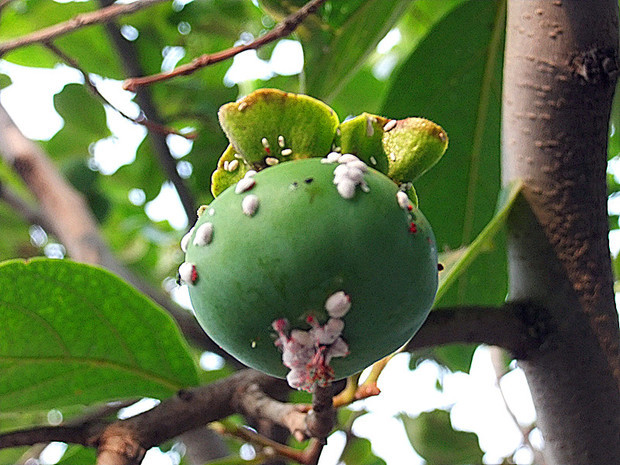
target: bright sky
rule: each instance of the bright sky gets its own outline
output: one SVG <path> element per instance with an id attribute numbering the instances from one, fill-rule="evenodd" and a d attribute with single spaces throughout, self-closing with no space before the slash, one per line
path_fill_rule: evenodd
<path id="1" fill-rule="evenodd" d="M 498 463 L 520 445 L 522 437 L 505 409 L 490 361 L 490 350 L 483 347 L 477 350 L 470 374 L 446 374 L 434 362 L 425 362 L 412 372 L 408 368 L 408 355 L 402 354 L 392 360 L 380 378 L 381 396 L 354 404 L 354 408 L 364 408 L 372 412 L 355 421 L 354 432 L 371 440 L 374 452 L 386 460 L 388 465 L 419 464 L 424 463 L 410 446 L 401 423 L 396 417 L 401 412 L 414 416 L 424 411 L 452 406 L 451 418 L 456 428 L 477 433 L 488 464 Z M 52 98 L 67 82 L 80 82 L 80 74 L 66 67 L 59 67 L 53 70 L 27 69 L 0 61 L 0 71 L 11 76 L 14 84 L 0 92 L 0 99 L 25 135 L 34 139 L 48 139 L 62 127 L 63 121 L 53 108 Z M 129 122 L 112 110 L 107 110 L 106 114 L 113 136 L 96 143 L 93 152 L 94 163 L 103 174 L 112 174 L 122 165 L 134 161 L 136 149 L 145 135 L 145 129 Z M 278 43 L 270 60 L 260 60 L 252 50 L 237 56 L 226 76 L 226 85 L 232 85 L 242 79 L 265 78 L 275 73 L 292 74 L 299 72 L 303 63 L 302 47 L 295 41 L 283 40 Z M 534 422 L 535 414 L 523 374 L 518 368 L 502 379 L 502 387 L 514 412 L 521 424 L 526 425 Z M 184 231 L 188 226 L 178 197 L 172 185 L 165 184 L 157 198 L 145 205 L 146 211 L 155 221 L 167 219 L 173 227 Z M 98 85 L 102 93 L 117 106 L 130 114 L 137 114 L 137 108 L 131 100 L 132 94 L 121 89 L 120 82 L 100 79 Z M 335 465 L 345 441 L 340 432 L 330 437 L 319 465 Z M 175 451 L 167 453 L 154 449 L 148 453 L 145 465 L 174 465 L 179 456 Z M 172 152 L 180 161 L 191 149 L 191 143 L 180 137 L 171 136 L 168 141 Z M 44 464 L 54 464 L 66 446 L 56 443 L 47 448 L 41 459 Z M 400 38 L 398 33 L 390 33 L 378 47 L 387 53 Z M 190 305 L 185 288 L 178 288 L 172 293 L 182 304 Z M 214 369 L 219 362 L 217 356 L 207 355 L 202 360 L 203 367 Z M 127 193 L 133 203 L 142 204 L 144 200 L 138 188 Z M 531 464 L 530 454 L 523 448 L 517 456 L 518 463 Z M 443 379 L 443 392 L 437 391 L 436 382 L 440 375 Z M 540 445 L 540 435 L 535 431 L 530 440 Z M 154 403 L 142 402 L 140 408 L 150 408 Z M 183 170 L 191 170 L 191 165 L 178 165 Z M 173 66 L 169 59 L 165 66 Z"/>

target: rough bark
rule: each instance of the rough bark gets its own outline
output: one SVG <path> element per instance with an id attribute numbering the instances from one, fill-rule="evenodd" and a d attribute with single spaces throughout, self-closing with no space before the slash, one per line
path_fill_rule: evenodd
<path id="1" fill-rule="evenodd" d="M 511 299 L 532 301 L 541 308 L 537 328 L 544 331 L 544 344 L 522 362 L 535 401 L 539 424 L 546 441 L 546 460 L 548 464 L 616 464 L 620 453 L 620 367 L 618 317 L 614 303 L 613 284 L 608 244 L 605 176 L 608 121 L 617 72 L 618 38 L 618 0 L 593 0 L 588 2 L 549 0 L 508 1 L 508 11 L 503 103 L 503 182 L 521 178 L 525 184 L 523 199 L 514 209 L 509 222 L 509 266 Z"/>

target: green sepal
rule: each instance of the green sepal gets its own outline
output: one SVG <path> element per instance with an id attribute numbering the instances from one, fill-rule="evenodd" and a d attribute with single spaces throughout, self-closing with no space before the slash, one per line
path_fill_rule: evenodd
<path id="1" fill-rule="evenodd" d="M 408 118 L 396 121 L 396 125 L 390 130 L 383 133 L 383 149 L 388 155 L 389 168 L 387 175 L 396 182 L 413 182 L 439 161 L 445 152 L 448 144 L 448 138 L 446 132 L 438 125 L 423 118 Z"/>
<path id="2" fill-rule="evenodd" d="M 387 156 L 383 148 L 383 127 L 390 119 L 379 116 L 366 113 L 362 113 L 361 115 L 343 122 L 338 129 L 334 145 L 340 148 L 341 153 L 350 153 L 356 156 L 370 166 L 385 174 L 388 172 L 388 163 Z"/>
<path id="3" fill-rule="evenodd" d="M 211 190 L 214 197 L 216 197 L 228 187 L 238 182 L 245 174 L 250 169 L 246 163 L 237 153 L 232 145 L 230 143 L 218 161 L 217 169 L 213 172 L 211 182 Z M 230 170 L 230 163 L 235 161 L 236 159 L 237 163 L 234 170 Z"/>
<path id="4" fill-rule="evenodd" d="M 337 115 L 330 107 L 320 101 L 308 96 L 289 93 L 274 89 L 260 89 L 238 101 L 221 106 L 218 115 L 220 123 L 236 152 L 254 169 L 260 169 L 267 166 L 266 157 L 272 157 L 281 161 L 324 156 L 330 151 L 339 122 Z M 282 151 L 288 149 L 293 152 L 289 155 L 282 155 Z M 263 145 L 263 138 L 268 142 L 268 148 Z M 280 147 L 282 139 L 284 147 Z"/>

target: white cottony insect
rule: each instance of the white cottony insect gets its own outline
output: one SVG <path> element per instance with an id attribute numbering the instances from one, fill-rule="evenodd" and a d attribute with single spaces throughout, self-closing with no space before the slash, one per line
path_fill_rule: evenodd
<path id="1" fill-rule="evenodd" d="M 356 161 L 360 161 L 359 158 L 352 154 L 344 154 L 340 156 L 338 160 L 339 163 L 344 164 Z"/>
<path id="2" fill-rule="evenodd" d="M 329 347 L 326 359 L 327 364 L 333 357 L 346 357 L 349 353 L 349 347 L 347 343 L 340 337 Z"/>
<path id="3" fill-rule="evenodd" d="M 184 282 L 188 284 L 192 284 L 195 280 L 195 265 L 189 262 L 185 262 L 180 265 L 178 270 L 180 278 Z"/>
<path id="4" fill-rule="evenodd" d="M 278 164 L 279 162 L 279 160 L 277 158 L 273 157 L 266 157 L 265 159 L 265 163 L 269 166 L 273 166 Z"/>
<path id="5" fill-rule="evenodd" d="M 407 209 L 409 205 L 409 198 L 406 193 L 402 191 L 398 191 L 396 195 L 399 206 L 403 209 Z"/>
<path id="6" fill-rule="evenodd" d="M 383 129 L 385 132 L 389 132 L 391 130 L 396 126 L 397 122 L 396 120 L 390 120 L 384 125 Z"/>
<path id="7" fill-rule="evenodd" d="M 285 140 L 283 136 L 281 135 L 279 135 L 278 138 L 278 144 L 280 148 L 284 148 L 285 146 Z"/>
<path id="8" fill-rule="evenodd" d="M 337 190 L 341 197 L 348 199 L 352 199 L 355 194 L 356 183 L 351 180 L 347 178 L 343 178 L 337 185 Z"/>
<path id="9" fill-rule="evenodd" d="M 198 227 L 196 234 L 194 238 L 193 244 L 197 246 L 203 246 L 207 245 L 212 242 L 214 228 L 212 223 L 208 222 Z"/>
<path id="10" fill-rule="evenodd" d="M 282 150 L 281 153 L 282 156 L 289 156 L 293 153 L 292 149 L 288 148 Z"/>
<path id="11" fill-rule="evenodd" d="M 330 152 L 326 157 L 321 159 L 321 163 L 328 164 L 338 162 L 339 158 L 343 155 L 337 152 Z"/>
<path id="12" fill-rule="evenodd" d="M 375 120 L 376 122 L 375 118 L 371 117 L 368 117 L 366 121 L 366 136 L 368 137 L 372 137 L 374 134 L 374 128 L 373 124 Z"/>
<path id="13" fill-rule="evenodd" d="M 334 170 L 334 177 L 333 181 L 336 185 L 339 193 L 344 199 L 350 199 L 354 197 L 356 187 L 359 185 L 363 192 L 369 192 L 369 189 L 364 179 L 364 175 L 368 170 L 367 165 L 357 157 L 351 154 L 344 154 L 337 158 L 333 157 L 339 164 Z"/>
<path id="14" fill-rule="evenodd" d="M 312 329 L 311 332 L 315 339 L 318 344 L 323 345 L 329 345 L 335 342 L 342 334 L 344 328 L 344 324 L 343 320 L 336 318 L 330 318 L 326 324 Z"/>
<path id="15" fill-rule="evenodd" d="M 257 171 L 255 170 L 248 170 L 243 177 L 248 178 L 254 177 L 257 173 Z"/>
<path id="16" fill-rule="evenodd" d="M 238 160 L 237 159 L 233 159 L 235 160 L 230 161 L 227 168 L 227 171 L 232 172 L 233 172 L 238 168 L 239 164 Z"/>
<path id="17" fill-rule="evenodd" d="M 242 111 L 249 105 L 245 102 L 241 102 L 238 107 L 239 112 L 240 111 Z"/>
<path id="18" fill-rule="evenodd" d="M 270 146 L 270 145 L 267 138 L 263 137 L 261 140 L 261 142 L 264 148 L 269 148 Z"/>
<path id="19" fill-rule="evenodd" d="M 351 300 L 349 296 L 343 291 L 338 291 L 333 294 L 329 296 L 325 303 L 325 308 L 330 316 L 330 317 L 335 318 L 340 318 L 344 316 L 350 310 L 351 306 Z"/>
<path id="20" fill-rule="evenodd" d="M 223 167 L 225 171 L 229 171 L 229 161 L 227 160 L 225 161 L 224 162 Z"/>
<path id="21" fill-rule="evenodd" d="M 181 241 L 181 249 L 183 252 L 187 252 L 187 248 L 190 240 L 195 228 L 193 227 L 192 227 L 187 234 L 185 234 Z"/>
<path id="22" fill-rule="evenodd" d="M 237 182 L 235 189 L 235 193 L 238 194 L 245 192 L 249 190 L 254 186 L 256 182 L 253 177 L 248 177 L 246 173 L 246 176 Z"/>
<path id="23" fill-rule="evenodd" d="M 373 165 L 377 165 L 377 161 L 375 157 L 373 156 L 370 157 L 370 161 Z"/>
<path id="24" fill-rule="evenodd" d="M 288 384 L 293 388 L 298 389 L 302 389 L 306 386 L 307 382 L 307 374 L 305 369 L 296 369 L 289 372 L 286 377 Z"/>
<path id="25" fill-rule="evenodd" d="M 259 198 L 255 195 L 251 194 L 247 196 L 242 200 L 242 210 L 244 214 L 251 217 L 255 214 L 259 206 Z"/>

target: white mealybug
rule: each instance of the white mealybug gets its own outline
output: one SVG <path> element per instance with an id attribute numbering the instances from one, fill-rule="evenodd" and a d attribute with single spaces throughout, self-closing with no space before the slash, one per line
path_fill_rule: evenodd
<path id="1" fill-rule="evenodd" d="M 255 214 L 259 206 L 259 198 L 255 195 L 251 194 L 247 196 L 242 200 L 242 210 L 244 214 L 251 217 Z"/>
<path id="2" fill-rule="evenodd" d="M 371 117 L 368 117 L 366 121 L 366 136 L 368 137 L 372 137 L 374 134 L 374 128 L 373 123 L 375 119 Z"/>
<path id="3" fill-rule="evenodd" d="M 233 160 L 229 162 L 227 171 L 232 172 L 233 172 L 238 168 L 239 164 L 238 160 L 236 159 Z"/>
<path id="4" fill-rule="evenodd" d="M 278 164 L 279 162 L 279 160 L 277 158 L 273 157 L 266 157 L 265 159 L 265 163 L 269 166 L 273 166 Z"/>
<path id="5" fill-rule="evenodd" d="M 351 301 L 349 296 L 343 291 L 339 291 L 329 296 L 325 303 L 325 308 L 330 316 L 330 317 L 335 318 L 340 318 L 344 316 L 350 310 L 351 306 Z"/>
<path id="6" fill-rule="evenodd" d="M 330 152 L 326 157 L 321 159 L 321 163 L 328 164 L 338 162 L 339 158 L 343 155 L 337 152 Z"/>
<path id="7" fill-rule="evenodd" d="M 196 282 L 197 277 L 195 265 L 188 262 L 183 262 L 180 266 L 178 270 L 180 278 L 184 282 L 188 284 L 192 284 Z"/>
<path id="8" fill-rule="evenodd" d="M 245 178 L 249 178 L 255 176 L 257 173 L 258 172 L 254 170 L 250 170 L 246 172 L 244 176 Z"/>
<path id="9" fill-rule="evenodd" d="M 345 199 L 351 199 L 355 196 L 356 183 L 351 180 L 347 178 L 343 178 L 337 185 L 337 190 L 340 195 Z"/>
<path id="10" fill-rule="evenodd" d="M 292 149 L 288 148 L 281 150 L 281 155 L 284 156 L 289 156 L 293 153 Z"/>
<path id="11" fill-rule="evenodd" d="M 340 164 L 344 164 L 356 161 L 359 161 L 359 158 L 352 154 L 344 154 L 339 157 L 338 161 Z"/>
<path id="12" fill-rule="evenodd" d="M 278 144 L 280 148 L 284 148 L 285 146 L 285 140 L 283 136 L 281 135 L 279 135 L 278 138 Z"/>
<path id="13" fill-rule="evenodd" d="M 370 161 L 373 165 L 377 165 L 377 161 L 375 157 L 373 156 L 372 155 L 369 159 Z"/>
<path id="14" fill-rule="evenodd" d="M 212 223 L 206 222 L 197 228 L 193 243 L 196 246 L 203 246 L 207 245 L 212 242 L 214 228 Z"/>
<path id="15" fill-rule="evenodd" d="M 396 126 L 397 122 L 396 120 L 390 120 L 384 125 L 383 130 L 386 132 L 388 132 L 392 130 Z"/>
<path id="16" fill-rule="evenodd" d="M 229 162 L 227 159 L 225 162 L 224 160 L 223 168 L 225 171 L 229 171 Z"/>
<path id="17" fill-rule="evenodd" d="M 235 193 L 238 194 L 242 193 L 249 190 L 254 186 L 256 182 L 253 177 L 249 177 L 246 175 L 247 176 L 243 178 L 237 182 L 235 189 Z"/>
<path id="18" fill-rule="evenodd" d="M 261 142 L 264 148 L 269 148 L 270 146 L 270 145 L 267 138 L 265 137 L 264 136 L 261 140 Z"/>
<path id="19" fill-rule="evenodd" d="M 344 328 L 344 324 L 343 320 L 336 318 L 330 318 L 326 324 L 322 326 L 314 328 L 310 331 L 319 345 L 329 345 L 335 342 L 342 334 Z"/>
<path id="20" fill-rule="evenodd" d="M 249 105 L 245 102 L 241 102 L 238 107 L 239 112 L 240 111 L 242 111 Z"/>
<path id="21" fill-rule="evenodd" d="M 402 191 L 398 191 L 396 195 L 399 206 L 403 209 L 407 209 L 409 205 L 409 198 L 406 193 Z"/>
<path id="22" fill-rule="evenodd" d="M 333 357 L 346 357 L 349 353 L 349 347 L 347 343 L 340 337 L 329 347 L 326 359 L 326 363 L 329 363 Z"/>
<path id="23" fill-rule="evenodd" d="M 192 227 L 189 231 L 189 232 L 185 234 L 181 241 L 181 249 L 183 252 L 187 252 L 187 247 L 191 238 L 191 236 L 194 231 L 194 227 Z"/>
<path id="24" fill-rule="evenodd" d="M 351 169 L 355 169 L 360 171 L 365 174 L 368 170 L 368 166 L 362 161 L 358 159 L 350 162 L 346 163 L 347 168 Z"/>

